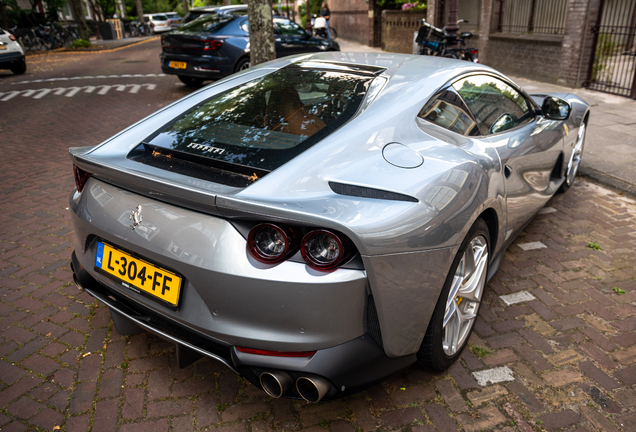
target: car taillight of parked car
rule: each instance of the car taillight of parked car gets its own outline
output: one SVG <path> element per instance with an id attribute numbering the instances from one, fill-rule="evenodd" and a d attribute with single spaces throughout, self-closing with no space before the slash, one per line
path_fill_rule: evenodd
<path id="1" fill-rule="evenodd" d="M 260 262 L 268 264 L 277 264 L 292 256 L 300 249 L 301 255 L 308 266 L 314 269 L 326 271 L 332 269 L 346 262 L 354 253 L 355 249 L 351 241 L 344 235 L 323 229 L 316 229 L 310 230 L 301 238 L 300 229 L 288 227 L 281 224 L 263 223 L 255 226 L 248 235 L 247 247 L 250 255 Z"/>
<path id="2" fill-rule="evenodd" d="M 223 43 L 223 40 L 210 39 L 208 40 L 204 40 L 204 50 L 212 50 L 212 51 L 220 49 Z"/>
<path id="3" fill-rule="evenodd" d="M 81 193 L 88 179 L 93 175 L 81 169 L 74 164 L 73 165 L 74 174 L 77 190 Z"/>
<path id="4" fill-rule="evenodd" d="M 17 41 L 16 37 L 12 34 L 9 34 L 9 39 L 13 41 Z"/>

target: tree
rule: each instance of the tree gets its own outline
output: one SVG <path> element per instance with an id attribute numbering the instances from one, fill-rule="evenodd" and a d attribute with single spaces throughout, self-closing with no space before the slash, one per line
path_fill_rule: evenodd
<path id="1" fill-rule="evenodd" d="M 249 29 L 250 47 L 250 61 L 252 66 L 275 59 L 276 57 L 274 39 L 274 31 L 271 4 L 269 0 L 247 0 L 248 6 Z"/>
<path id="2" fill-rule="evenodd" d="M 89 34 L 85 18 L 85 14 L 80 0 L 70 0 L 69 2 L 74 22 L 77 23 L 82 40 L 89 40 Z"/>

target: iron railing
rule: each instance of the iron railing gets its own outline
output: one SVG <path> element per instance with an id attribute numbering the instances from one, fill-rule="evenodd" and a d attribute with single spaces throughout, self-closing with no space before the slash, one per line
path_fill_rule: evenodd
<path id="1" fill-rule="evenodd" d="M 498 32 L 562 35 L 565 33 L 568 0 L 500 0 L 499 7 L 499 11 Z"/>
<path id="2" fill-rule="evenodd" d="M 598 20 L 592 31 L 594 36 L 593 41 L 594 50 L 591 59 L 586 86 L 591 89 L 629 97 L 636 98 L 636 0 L 606 1 L 601 1 L 601 12 Z"/>

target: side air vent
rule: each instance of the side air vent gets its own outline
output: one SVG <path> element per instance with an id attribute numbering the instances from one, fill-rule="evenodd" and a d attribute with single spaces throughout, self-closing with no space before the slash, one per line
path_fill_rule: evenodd
<path id="1" fill-rule="evenodd" d="M 378 316 L 377 313 L 373 297 L 372 295 L 369 295 L 367 300 L 366 321 L 365 325 L 366 329 L 366 333 L 370 334 L 373 339 L 382 347 L 382 339 Z"/>
<path id="2" fill-rule="evenodd" d="M 357 186 L 333 182 L 329 182 L 330 188 L 336 193 L 342 195 L 366 198 L 377 199 L 412 202 L 419 202 L 416 198 L 408 195 L 372 188 Z"/>

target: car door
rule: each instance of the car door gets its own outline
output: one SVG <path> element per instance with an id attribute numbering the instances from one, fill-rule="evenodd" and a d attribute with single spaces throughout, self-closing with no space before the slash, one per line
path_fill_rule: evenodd
<path id="1" fill-rule="evenodd" d="M 475 74 L 456 81 L 453 85 L 472 113 L 483 135 L 489 139 L 499 155 L 503 169 L 507 208 L 507 224 L 506 239 L 515 236 L 556 191 L 560 177 L 555 168 L 563 151 L 563 129 L 558 121 L 548 120 L 537 114 L 536 107 L 525 94 L 502 79 L 489 74 Z"/>

